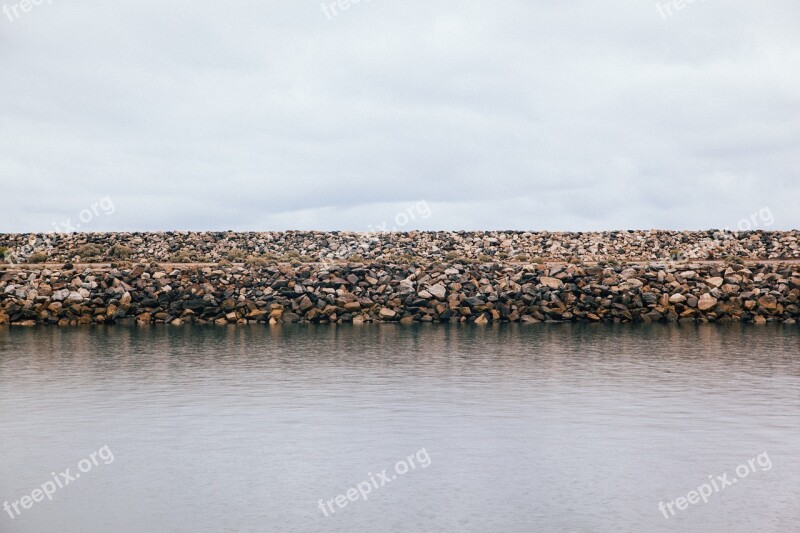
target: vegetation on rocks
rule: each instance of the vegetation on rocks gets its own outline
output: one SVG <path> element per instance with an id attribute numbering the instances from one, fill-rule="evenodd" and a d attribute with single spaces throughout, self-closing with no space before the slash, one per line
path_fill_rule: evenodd
<path id="1" fill-rule="evenodd" d="M 126 259 L 130 258 L 133 254 L 133 250 L 131 247 L 127 246 L 117 243 L 112 246 L 109 252 L 109 256 L 113 258 L 122 259 Z"/>
<path id="2" fill-rule="evenodd" d="M 75 250 L 74 256 L 78 256 L 84 261 L 92 259 L 97 258 L 103 255 L 104 251 L 98 244 L 86 244 L 79 247 Z"/>

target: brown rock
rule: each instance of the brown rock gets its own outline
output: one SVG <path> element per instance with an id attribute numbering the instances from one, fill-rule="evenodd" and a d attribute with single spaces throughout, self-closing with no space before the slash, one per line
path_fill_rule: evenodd
<path id="1" fill-rule="evenodd" d="M 717 304 L 718 300 L 712 296 L 708 293 L 704 293 L 699 299 L 697 306 L 699 310 L 704 311 L 708 310 L 712 308 Z"/>
<path id="2" fill-rule="evenodd" d="M 361 304 L 357 301 L 351 301 L 353 302 L 349 302 L 345 303 L 344 308 L 347 311 L 359 311 L 361 308 Z"/>
<path id="3" fill-rule="evenodd" d="M 556 278 L 544 276 L 539 279 L 539 283 L 551 289 L 559 289 L 563 287 L 563 282 Z"/>
<path id="4" fill-rule="evenodd" d="M 382 319 L 391 319 L 395 318 L 397 314 L 394 310 L 387 308 L 381 308 L 379 315 Z"/>
<path id="5" fill-rule="evenodd" d="M 777 309 L 778 305 L 778 301 L 774 296 L 770 295 L 764 295 L 758 299 L 758 304 L 763 308 L 768 310 L 772 310 Z"/>

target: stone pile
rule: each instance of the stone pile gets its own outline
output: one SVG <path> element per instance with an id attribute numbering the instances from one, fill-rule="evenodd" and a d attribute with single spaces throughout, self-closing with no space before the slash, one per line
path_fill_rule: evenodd
<path id="1" fill-rule="evenodd" d="M 718 230 L 681 232 L 653 230 L 649 231 L 569 232 L 527 232 L 505 231 L 475 232 L 382 232 L 366 233 L 295 231 L 283 232 L 199 232 L 0 234 L 0 250 L 7 249 L 7 262 L 24 263 L 40 262 L 61 263 L 68 261 L 83 263 L 105 263 L 117 260 L 168 263 L 216 263 L 226 260 L 239 264 L 248 258 L 272 262 L 405 261 L 473 261 L 477 262 L 574 261 L 586 262 L 609 261 L 719 260 L 728 257 L 756 260 L 800 259 L 800 231 L 776 232 L 755 231 L 734 233 Z"/>
<path id="2" fill-rule="evenodd" d="M 184 324 L 188 322 L 222 324 L 257 322 L 357 323 L 372 322 L 471 322 L 479 325 L 494 322 L 721 322 L 725 321 L 794 323 L 800 315 L 800 266 L 793 264 L 659 264 L 603 265 L 514 263 L 477 263 L 454 260 L 447 262 L 408 263 L 384 262 L 250 266 L 173 266 L 154 263 L 117 267 L 53 267 L 15 266 L 0 270 L 0 324 L 30 325 L 39 324 L 79 325 L 123 322 Z"/>

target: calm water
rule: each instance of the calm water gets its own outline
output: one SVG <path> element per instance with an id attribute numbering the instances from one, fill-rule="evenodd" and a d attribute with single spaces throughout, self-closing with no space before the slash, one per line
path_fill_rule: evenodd
<path id="1" fill-rule="evenodd" d="M 388 326 L 249 327 L 49 328 L 0 330 L 0 503 L 17 501 L 69 467 L 73 477 L 81 465 L 89 470 L 41 502 L 0 515 L 0 532 L 338 531 L 798 531 L 800 527 L 800 327 L 704 326 L 507 326 L 491 328 L 429 325 L 411 328 Z M 666 519 L 657 504 L 670 502 L 727 471 L 729 480 L 737 466 L 766 453 L 746 477 Z M 339 508 L 334 498 L 361 483 L 370 493 Z M 375 474 L 385 469 L 397 478 L 382 487 Z M 318 505 L 319 499 L 333 501 L 326 517 Z M 404 460 L 408 473 L 397 475 L 396 462 Z"/>

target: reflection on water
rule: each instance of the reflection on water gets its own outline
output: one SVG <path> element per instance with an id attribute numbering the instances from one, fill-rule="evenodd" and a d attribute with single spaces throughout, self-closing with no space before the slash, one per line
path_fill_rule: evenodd
<path id="1" fill-rule="evenodd" d="M 371 531 L 378 528 L 389 531 L 703 531 L 794 530 L 800 520 L 800 335 L 797 327 L 556 325 L 479 327 L 459 325 L 371 326 L 72 328 L 0 329 L 0 502 L 17 499 L 106 444 L 114 451 L 115 462 L 98 468 L 14 519 L 0 514 L 0 531 Z M 424 447 L 432 462 L 327 517 L 317 505 Z M 658 509 L 659 502 L 672 500 L 765 451 L 775 467 L 755 474 L 666 520 Z"/>

